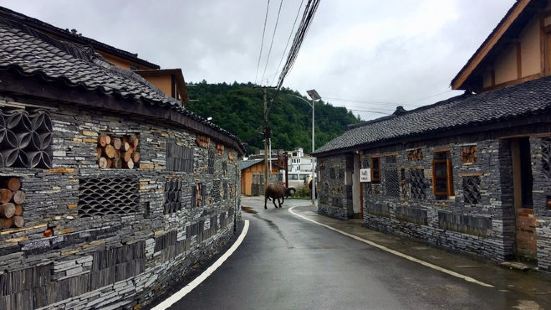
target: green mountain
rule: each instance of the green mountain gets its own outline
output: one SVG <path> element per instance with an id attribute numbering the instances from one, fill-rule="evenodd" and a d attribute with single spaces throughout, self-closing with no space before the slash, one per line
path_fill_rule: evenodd
<path id="1" fill-rule="evenodd" d="M 248 145 L 248 151 L 252 153 L 263 148 L 263 90 L 255 87 L 253 83 L 243 84 L 233 83 L 209 84 L 205 81 L 198 83 L 188 83 L 188 90 L 190 101 L 187 105 L 188 109 L 206 118 L 212 116 L 212 122 L 235 134 Z M 311 107 L 305 102 L 295 96 L 301 96 L 298 92 L 288 89 L 282 89 L 274 99 L 270 109 L 269 120 L 272 131 L 272 148 L 290 150 L 301 146 L 308 153 L 311 149 Z M 335 107 L 320 100 L 315 106 L 316 148 L 320 147 L 333 138 L 343 133 L 347 125 L 357 123 L 361 120 L 344 107 Z M 268 90 L 268 98 L 274 97 L 276 90 Z"/>

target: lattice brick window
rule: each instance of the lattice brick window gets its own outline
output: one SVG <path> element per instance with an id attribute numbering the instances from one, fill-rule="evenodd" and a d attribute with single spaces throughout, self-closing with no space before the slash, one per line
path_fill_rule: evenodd
<path id="1" fill-rule="evenodd" d="M 49 114 L 44 111 L 38 111 L 30 113 L 24 110 L 13 110 L 9 111 L 0 109 L 0 167 L 35 168 L 51 168 L 52 164 L 51 160 L 52 154 L 51 146 L 52 140 L 52 123 Z"/>
<path id="2" fill-rule="evenodd" d="M 419 161 L 423 159 L 423 153 L 421 148 L 416 148 L 418 149 L 414 149 L 407 151 L 407 159 L 410 161 Z"/>
<path id="3" fill-rule="evenodd" d="M 99 168 L 105 169 L 109 168 L 118 169 L 133 169 L 138 167 L 140 159 L 139 144 L 139 136 L 135 134 L 129 135 L 118 136 L 110 134 L 99 134 L 96 151 L 96 157 Z"/>
<path id="4" fill-rule="evenodd" d="M 384 180 L 385 192 L 386 196 L 395 197 L 399 198 L 400 196 L 400 189 L 398 171 L 396 167 L 386 167 L 385 165 L 384 174 Z"/>
<path id="5" fill-rule="evenodd" d="M 213 185 L 211 191 L 211 196 L 214 200 L 216 202 L 220 202 L 221 198 L 221 191 L 220 189 L 221 185 L 221 181 L 219 180 L 213 180 Z"/>
<path id="6" fill-rule="evenodd" d="M 215 151 L 211 149 L 208 152 L 208 158 L 207 162 L 208 166 L 208 171 L 206 171 L 210 174 L 214 174 L 215 153 Z"/>
<path id="7" fill-rule="evenodd" d="M 551 138 L 542 138 L 541 141 L 542 164 L 542 168 L 543 172 L 546 177 L 551 179 Z"/>
<path id="8" fill-rule="evenodd" d="M 170 140 L 167 144 L 166 161 L 166 169 L 171 171 L 188 172 L 192 174 L 193 170 L 194 150 L 191 148 L 178 145 L 174 140 Z"/>
<path id="9" fill-rule="evenodd" d="M 183 203 L 182 199 L 183 195 L 183 182 L 177 179 L 170 179 L 165 182 L 164 194 L 165 198 L 164 203 L 164 214 L 169 214 L 174 213 L 182 209 Z"/>
<path id="10" fill-rule="evenodd" d="M 476 162 L 477 160 L 477 146 L 475 145 L 472 145 L 468 146 L 463 146 L 461 149 L 461 159 L 463 164 L 472 164 Z"/>
<path id="11" fill-rule="evenodd" d="M 79 208 L 78 212 L 81 217 L 98 216 L 113 214 L 123 215 L 141 212 L 139 205 L 138 180 L 136 177 L 101 177 L 79 178 Z"/>
<path id="12" fill-rule="evenodd" d="M 426 194 L 425 190 L 427 186 L 425 177 L 423 169 L 410 169 L 410 186 L 411 196 L 413 199 L 422 200 L 426 199 Z"/>
<path id="13" fill-rule="evenodd" d="M 480 176 L 464 176 L 462 180 L 462 184 L 464 200 L 465 203 L 475 205 L 480 203 L 481 197 L 480 188 L 481 180 Z"/>
<path id="14" fill-rule="evenodd" d="M 24 212 L 23 204 L 26 197 L 25 193 L 21 189 L 21 182 L 19 177 L 0 177 L 0 230 L 11 228 L 22 228 L 24 225 L 23 210 Z"/>

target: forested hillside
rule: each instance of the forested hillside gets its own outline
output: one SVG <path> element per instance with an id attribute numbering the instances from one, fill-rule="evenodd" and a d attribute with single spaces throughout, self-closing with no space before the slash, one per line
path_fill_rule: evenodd
<path id="1" fill-rule="evenodd" d="M 213 122 L 235 134 L 244 142 L 248 144 L 249 152 L 253 152 L 263 147 L 263 89 L 255 88 L 252 83 L 244 84 L 235 83 L 231 84 L 209 84 L 204 81 L 196 84 L 188 83 L 188 89 L 190 101 L 186 107 L 204 117 L 212 117 Z M 311 107 L 305 102 L 295 96 L 300 96 L 298 92 L 283 88 L 275 99 L 271 109 L 269 119 L 272 130 L 272 148 L 289 150 L 302 146 L 307 153 L 311 151 Z M 339 135 L 345 130 L 347 125 L 359 122 L 358 118 L 350 111 L 342 107 L 337 107 L 318 101 L 315 108 L 316 148 L 320 147 L 331 139 Z M 274 91 L 269 90 L 269 98 L 273 97 Z"/>

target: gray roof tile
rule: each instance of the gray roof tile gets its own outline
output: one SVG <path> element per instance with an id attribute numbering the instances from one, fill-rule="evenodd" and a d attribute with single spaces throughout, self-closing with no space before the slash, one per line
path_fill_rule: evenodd
<path id="1" fill-rule="evenodd" d="M 507 120 L 530 115 L 534 115 L 544 112 L 549 114 L 551 107 L 551 77 L 543 78 L 504 88 L 475 95 L 466 94 L 448 99 L 431 105 L 412 110 L 400 115 L 392 115 L 363 123 L 348 130 L 340 136 L 332 140 L 317 150 L 314 154 L 343 151 L 358 146 L 367 147 L 371 144 L 386 142 L 424 134 L 450 131 L 455 129 L 468 127 Z"/>

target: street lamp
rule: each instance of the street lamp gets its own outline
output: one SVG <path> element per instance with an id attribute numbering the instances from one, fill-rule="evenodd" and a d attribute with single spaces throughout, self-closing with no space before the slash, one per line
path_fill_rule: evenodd
<path id="1" fill-rule="evenodd" d="M 316 185 L 315 176 L 315 164 L 313 156 L 313 154 L 315 151 L 315 102 L 321 100 L 321 98 L 317 91 L 314 89 L 306 91 L 309 97 L 310 97 L 312 101 L 311 105 L 312 109 L 312 189 L 311 193 L 312 197 L 312 201 L 314 208 L 316 205 L 316 201 L 315 203 L 316 197 L 316 190 L 315 183 Z"/>

